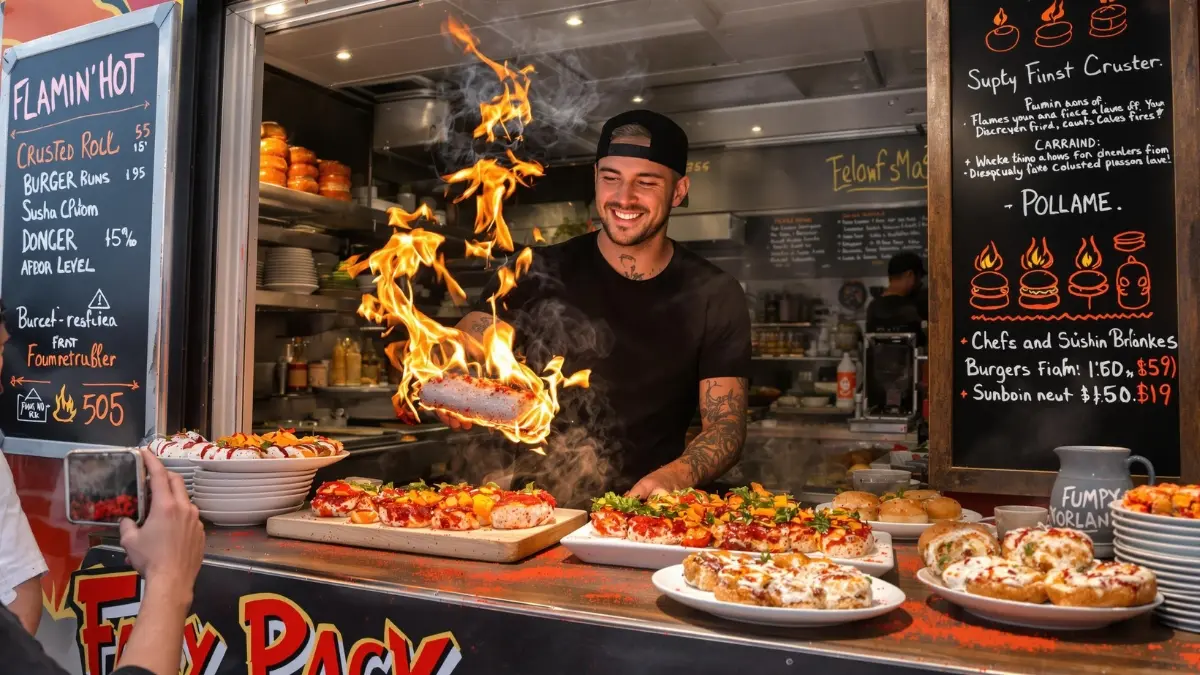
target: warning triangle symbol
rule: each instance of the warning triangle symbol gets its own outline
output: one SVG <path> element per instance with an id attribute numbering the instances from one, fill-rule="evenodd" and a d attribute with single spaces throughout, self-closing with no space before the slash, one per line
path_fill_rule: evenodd
<path id="1" fill-rule="evenodd" d="M 98 289 L 88 306 L 88 309 L 95 310 L 107 310 L 111 309 L 109 302 L 101 289 Z"/>

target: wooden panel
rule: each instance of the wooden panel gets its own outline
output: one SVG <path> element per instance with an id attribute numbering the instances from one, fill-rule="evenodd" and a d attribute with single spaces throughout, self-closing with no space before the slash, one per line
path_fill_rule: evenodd
<path id="1" fill-rule="evenodd" d="M 1200 482 L 1200 351 L 1196 350 L 1200 342 L 1200 226 L 1200 140 L 1197 129 L 1200 122 L 1197 107 L 1200 102 L 1197 84 L 1198 21 L 1196 0 L 1173 0 L 1171 5 L 1173 33 L 1172 37 L 1174 141 L 1176 213 L 1176 234 L 1179 318 L 1179 348 L 1180 443 L 1182 478 L 1188 482 Z"/>
<path id="2" fill-rule="evenodd" d="M 394 528 L 378 524 L 364 525 L 353 524 L 342 518 L 320 518 L 306 511 L 271 517 L 267 523 L 267 534 L 277 537 L 350 546 L 489 562 L 516 562 L 557 543 L 567 534 L 582 526 L 588 516 L 583 510 L 557 509 L 552 523 L 534 528 L 519 530 L 498 530 L 490 528 L 461 532 L 442 530 Z"/>
<path id="3" fill-rule="evenodd" d="M 929 176 L 928 180 L 929 296 L 929 390 L 930 412 L 929 436 L 931 484 L 939 488 L 951 488 L 948 478 L 951 464 L 953 365 L 951 206 L 951 133 L 949 35 L 949 0 L 927 0 L 927 54 L 928 138 Z"/>

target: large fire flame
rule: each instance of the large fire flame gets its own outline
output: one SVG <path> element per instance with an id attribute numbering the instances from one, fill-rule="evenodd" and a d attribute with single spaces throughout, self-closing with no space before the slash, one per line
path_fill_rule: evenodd
<path id="1" fill-rule="evenodd" d="M 975 269 L 980 272 L 991 270 L 992 271 L 998 271 L 1002 269 L 1003 265 L 1003 259 L 995 246 L 994 242 L 989 242 L 975 259 L 974 264 Z"/>
<path id="2" fill-rule="evenodd" d="M 998 27 L 1004 25 L 1007 21 L 1007 16 L 1003 8 L 999 8 L 997 13 L 994 17 L 993 22 Z"/>
<path id="3" fill-rule="evenodd" d="M 536 404 L 512 423 L 499 423 L 447 411 L 471 423 L 498 429 L 513 442 L 538 445 L 548 437 L 552 420 L 559 410 L 558 389 L 588 384 L 589 371 L 580 371 L 569 376 L 563 374 L 564 357 L 553 357 L 539 376 L 513 352 L 513 328 L 495 320 L 497 303 L 513 289 L 532 263 L 533 251 L 527 247 L 517 257 L 514 266 L 498 268 L 499 290 L 489 299 L 493 315 L 492 325 L 486 330 L 481 343 L 462 331 L 443 325 L 421 313 L 414 302 L 412 278 L 424 267 L 433 269 L 458 304 L 465 300 L 465 293 L 446 268 L 443 255 L 438 252 L 444 236 L 412 225 L 419 219 L 433 221 L 433 213 L 424 205 L 412 213 L 396 208 L 389 210 L 389 224 L 396 229 L 387 244 L 363 260 L 350 260 L 350 274 L 354 276 L 368 269 L 375 276 L 376 294 L 365 294 L 358 311 L 361 316 L 389 327 L 402 326 L 408 331 L 408 341 L 389 344 L 386 353 L 403 375 L 392 401 L 397 411 L 433 408 L 420 403 L 421 386 L 450 373 L 460 373 L 490 380 L 532 395 Z M 505 149 L 503 159 L 484 157 L 471 166 L 442 177 L 448 184 L 467 183 L 457 202 L 474 197 L 477 209 L 475 232 L 481 239 L 466 243 L 466 255 L 491 260 L 493 250 L 514 251 L 513 239 L 502 213 L 503 200 L 544 170 L 537 162 L 520 160 L 509 147 Z M 528 93 L 532 66 L 514 70 L 483 55 L 477 48 L 478 42 L 466 26 L 451 18 L 445 30 L 464 46 L 464 52 L 474 55 L 490 67 L 503 84 L 503 92 L 480 105 L 481 123 L 473 132 L 474 138 L 495 142 L 501 136 L 509 142 L 521 140 L 509 127 L 522 128 L 533 119 Z M 482 364 L 472 356 L 483 354 Z"/>
<path id="4" fill-rule="evenodd" d="M 1024 270 L 1043 269 L 1049 269 L 1053 264 L 1054 258 L 1046 243 L 1046 239 L 1043 237 L 1039 248 L 1036 238 L 1031 239 L 1031 244 L 1025 253 L 1021 258 L 1021 264 Z"/>
<path id="5" fill-rule="evenodd" d="M 1050 6 L 1040 15 L 1043 22 L 1053 22 L 1062 19 L 1065 14 L 1065 0 L 1052 0 Z"/>
<path id="6" fill-rule="evenodd" d="M 1092 237 L 1081 240 L 1081 246 L 1075 258 L 1075 265 L 1079 270 L 1090 269 L 1097 269 L 1101 266 L 1102 260 L 1101 254 Z"/>

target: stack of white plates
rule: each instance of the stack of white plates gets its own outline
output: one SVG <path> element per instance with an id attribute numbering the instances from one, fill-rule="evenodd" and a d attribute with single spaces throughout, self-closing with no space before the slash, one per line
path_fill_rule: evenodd
<path id="1" fill-rule="evenodd" d="M 265 523 L 269 517 L 297 510 L 302 507 L 311 488 L 316 469 L 263 473 L 210 471 L 196 468 L 192 501 L 199 507 L 202 518 L 218 526 L 250 526 Z"/>
<path id="2" fill-rule="evenodd" d="M 1117 501 L 1111 504 L 1115 536 L 1114 541 L 1117 560 L 1141 565 L 1156 572 L 1159 590 L 1165 598 L 1165 603 L 1155 612 L 1162 622 L 1179 630 L 1200 633 L 1200 520 L 1138 513 L 1126 509 Z"/>
<path id="3" fill-rule="evenodd" d="M 180 458 L 159 458 L 167 469 L 182 476 L 190 494 L 194 486 L 194 473 L 196 468 L 189 460 Z"/>
<path id="4" fill-rule="evenodd" d="M 318 278 L 311 250 L 293 247 L 275 247 L 268 252 L 265 276 L 265 286 L 268 290 L 292 293 L 311 294 L 319 288 Z"/>

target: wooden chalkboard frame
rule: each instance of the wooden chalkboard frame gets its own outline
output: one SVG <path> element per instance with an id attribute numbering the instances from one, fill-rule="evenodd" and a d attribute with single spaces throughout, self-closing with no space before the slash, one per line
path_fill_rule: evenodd
<path id="1" fill-rule="evenodd" d="M 954 351 L 953 338 L 952 217 L 950 13 L 951 0 L 927 0 L 928 139 L 929 167 L 928 190 L 929 268 L 940 272 L 930 276 L 929 372 L 930 420 L 930 481 L 935 487 L 948 490 L 1002 494 L 1048 496 L 1056 473 L 1047 471 L 997 470 L 953 466 L 952 452 Z M 1196 71 L 1200 34 L 1196 0 L 1170 0 L 1174 156 L 1181 159 L 1175 165 L 1175 196 L 1178 329 L 1180 444 L 1182 481 L 1200 482 L 1200 349 L 1200 314 L 1195 310 L 1200 304 L 1200 168 L 1196 158 L 1200 152 L 1199 76 Z"/>
<path id="2" fill-rule="evenodd" d="M 177 3 L 171 2 L 158 5 L 55 34 L 6 50 L 0 62 L 6 77 L 20 60 L 80 43 L 149 25 L 158 26 L 158 70 L 156 74 L 155 128 L 166 132 L 154 134 L 152 161 L 153 194 L 150 245 L 150 278 L 159 282 L 149 288 L 148 302 L 147 361 L 145 375 L 145 437 L 158 433 L 165 425 L 166 407 L 161 400 L 166 391 L 167 319 L 169 306 L 171 233 L 168 224 L 172 222 L 175 165 L 174 128 L 178 104 L 176 87 L 178 66 L 180 15 Z M 49 440 L 9 437 L 4 440 L 3 449 L 6 453 L 61 458 L 72 449 L 98 446 Z M 7 113 L 0 116 L 0 157 L 7 157 L 9 137 L 9 117 Z M 0 110 L 8 111 L 10 103 L 10 87 L 0 87 Z M 4 209 L 4 191 L 0 188 L 0 214 Z"/>

